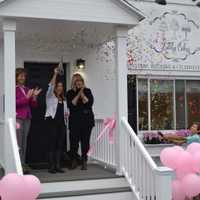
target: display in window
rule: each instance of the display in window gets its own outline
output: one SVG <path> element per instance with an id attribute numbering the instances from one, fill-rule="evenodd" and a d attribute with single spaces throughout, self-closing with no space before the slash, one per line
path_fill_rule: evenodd
<path id="1" fill-rule="evenodd" d="M 176 80 L 175 83 L 175 87 L 176 95 L 175 99 L 176 103 L 176 129 L 183 129 L 187 128 L 186 126 L 186 122 L 185 115 L 186 117 L 185 108 L 185 81 L 183 80 Z"/>
<path id="2" fill-rule="evenodd" d="M 173 81 L 167 80 L 151 80 L 150 82 L 151 102 L 151 130 L 169 130 L 174 129 L 173 110 Z"/>
<path id="3" fill-rule="evenodd" d="M 190 125 L 194 122 L 199 122 L 200 120 L 200 86 L 200 81 L 198 80 L 191 80 L 186 82 L 187 102 L 187 111 L 188 121 L 188 125 Z"/>
<path id="4" fill-rule="evenodd" d="M 139 130 L 148 130 L 148 83 L 146 79 L 139 79 L 138 82 L 138 92 L 139 108 Z"/>

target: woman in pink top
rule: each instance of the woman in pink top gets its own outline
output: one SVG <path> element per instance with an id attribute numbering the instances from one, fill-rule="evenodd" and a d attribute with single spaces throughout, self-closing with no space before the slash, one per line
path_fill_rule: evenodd
<path id="1" fill-rule="evenodd" d="M 24 69 L 22 68 L 17 68 L 16 71 L 16 114 L 17 122 L 19 125 L 19 129 L 17 129 L 17 137 L 20 155 L 22 165 L 25 165 L 26 150 L 27 142 L 27 138 L 30 126 L 31 118 L 31 107 L 36 107 L 37 105 L 37 97 L 40 93 L 42 89 L 35 88 L 37 89 L 30 89 L 25 86 L 26 78 L 26 73 Z"/>

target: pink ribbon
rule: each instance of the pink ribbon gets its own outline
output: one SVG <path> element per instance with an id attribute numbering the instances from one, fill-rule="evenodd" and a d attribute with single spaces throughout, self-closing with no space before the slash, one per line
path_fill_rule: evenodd
<path id="1" fill-rule="evenodd" d="M 87 154 L 88 156 L 92 156 L 91 155 L 94 151 L 96 143 L 98 143 L 108 132 L 109 142 L 111 144 L 115 143 L 114 142 L 114 137 L 113 132 L 116 126 L 116 121 L 115 117 L 111 118 L 106 118 L 103 123 L 103 128 L 99 134 L 96 140 L 93 145 L 91 145 L 89 150 Z"/>
<path id="2" fill-rule="evenodd" d="M 16 122 L 16 128 L 17 130 L 20 129 L 20 123 Z"/>

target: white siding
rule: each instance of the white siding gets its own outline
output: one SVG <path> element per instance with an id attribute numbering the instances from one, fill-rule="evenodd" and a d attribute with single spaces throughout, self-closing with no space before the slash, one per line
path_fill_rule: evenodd
<path id="1" fill-rule="evenodd" d="M 97 55 L 96 50 L 84 51 L 79 51 L 69 52 L 65 52 L 64 57 L 64 62 L 71 62 L 71 76 L 74 71 L 74 67 L 73 66 L 77 58 L 84 58 L 86 61 L 86 68 L 82 73 L 86 80 L 86 85 L 92 89 L 94 96 L 95 100 L 94 107 L 95 117 L 103 119 L 103 118 L 108 117 L 114 114 L 116 109 L 116 94 L 115 67 L 114 62 L 105 62 L 97 59 Z M 16 66 L 19 67 L 23 66 L 24 61 L 30 61 L 51 62 L 55 62 L 59 61 L 60 54 L 55 49 L 51 49 L 47 52 L 43 53 L 38 50 L 33 49 L 29 46 L 26 45 L 21 42 L 17 42 L 16 47 Z M 44 43 L 40 45 L 45 45 Z"/>
<path id="2" fill-rule="evenodd" d="M 136 27 L 130 31 L 132 43 L 130 45 L 133 50 L 133 55 L 135 60 L 133 64 L 130 68 L 129 73 L 134 74 L 162 76 L 183 76 L 200 77 L 200 42 L 199 38 L 200 32 L 200 16 L 198 7 L 188 6 L 182 6 L 173 4 L 169 4 L 165 6 L 162 6 L 155 3 L 146 3 L 142 2 L 134 3 L 134 5 L 142 9 L 149 17 L 144 20 Z M 165 51 L 166 47 L 170 49 L 169 44 L 172 44 L 172 46 L 175 50 L 167 59 L 166 53 L 168 49 Z M 174 22 L 176 25 L 175 31 L 173 27 Z M 162 44 L 164 42 L 164 47 L 162 50 Z M 186 34 L 184 33 L 186 28 Z M 196 53 L 191 53 L 196 51 Z"/>
<path id="3" fill-rule="evenodd" d="M 138 20 L 137 21 L 138 16 L 128 9 L 118 5 L 117 1 L 107 0 L 48 0 L 19 0 L 15 1 L 8 1 L 5 5 L 0 8 L 0 16 L 14 16 L 21 17 L 40 18 L 55 19 L 77 21 L 85 21 L 109 23 L 124 24 L 137 24 Z"/>

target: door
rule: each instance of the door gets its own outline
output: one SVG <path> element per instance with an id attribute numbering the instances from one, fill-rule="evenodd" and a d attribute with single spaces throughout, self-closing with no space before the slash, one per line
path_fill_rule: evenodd
<path id="1" fill-rule="evenodd" d="M 42 88 L 42 91 L 38 98 L 38 104 L 37 108 L 33 108 L 32 111 L 32 117 L 30 131 L 28 136 L 27 153 L 27 163 L 31 166 L 38 166 L 45 165 L 45 163 L 47 163 L 48 156 L 47 155 L 48 151 L 47 146 L 48 148 L 48 133 L 45 124 L 45 117 L 44 119 L 46 108 L 45 96 L 48 88 L 48 84 L 53 74 L 54 68 L 59 64 L 57 63 L 42 63 L 30 62 L 26 62 L 25 61 L 24 66 L 27 72 L 27 86 L 30 88 L 38 87 Z M 59 76 L 58 79 L 63 81 L 63 82 L 66 87 L 66 64 L 64 64 L 64 74 L 63 76 Z"/>
<path id="2" fill-rule="evenodd" d="M 128 91 L 128 119 L 129 123 L 135 132 L 136 134 L 137 132 L 137 95 L 136 95 L 137 93 L 136 86 L 137 88 L 136 83 L 136 76 L 134 75 L 128 75 L 128 85 L 127 83 Z"/>

